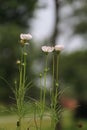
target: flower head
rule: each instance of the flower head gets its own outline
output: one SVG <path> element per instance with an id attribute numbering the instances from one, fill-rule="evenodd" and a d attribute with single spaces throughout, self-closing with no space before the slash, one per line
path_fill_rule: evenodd
<path id="1" fill-rule="evenodd" d="M 20 64 L 21 62 L 22 61 L 18 60 L 17 59 L 16 64 Z"/>
<path id="2" fill-rule="evenodd" d="M 28 42 L 28 40 L 32 39 L 32 35 L 28 34 L 22 34 L 21 32 L 20 36 L 20 40 L 21 38 L 20 42 L 22 46 L 30 44 Z"/>
<path id="3" fill-rule="evenodd" d="M 28 40 L 32 39 L 32 35 L 28 34 L 22 34 L 21 32 L 20 37 L 20 39 L 23 40 Z"/>
<path id="4" fill-rule="evenodd" d="M 48 46 L 42 46 L 42 48 L 41 48 L 43 52 L 44 52 L 48 53 L 53 51 L 54 49 L 54 47 Z"/>
<path id="5" fill-rule="evenodd" d="M 64 45 L 55 45 L 54 49 L 56 50 L 54 51 L 62 51 L 64 49 Z"/>

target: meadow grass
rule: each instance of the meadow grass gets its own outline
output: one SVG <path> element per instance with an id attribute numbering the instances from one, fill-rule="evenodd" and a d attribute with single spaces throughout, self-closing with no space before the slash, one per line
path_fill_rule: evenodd
<path id="1" fill-rule="evenodd" d="M 73 119 L 73 112 L 68 111 L 64 111 L 63 114 L 62 126 L 62 130 L 77 130 L 81 129 L 83 130 L 87 130 L 87 120 L 79 120 L 77 121 Z M 15 115 L 4 116 L 6 115 L 0 117 L 0 130 L 18 130 L 16 126 L 16 124 L 18 117 Z M 36 130 L 35 128 L 34 119 L 33 121 L 33 116 L 31 113 L 31 116 L 29 116 L 23 119 L 22 122 L 22 130 L 27 130 L 28 127 L 29 129 L 30 130 Z M 50 123 L 50 119 L 49 117 L 45 117 L 42 124 L 42 130 L 51 130 L 50 124 L 51 122 Z M 37 123 L 39 124 L 39 119 L 37 119 Z M 83 126 L 80 126 L 81 125 Z"/>
<path id="2" fill-rule="evenodd" d="M 62 130 L 79 130 L 79 129 L 83 130 L 87 130 L 87 120 L 79 119 L 81 120 L 75 120 L 74 117 L 74 111 L 69 110 L 65 109 L 62 114 Z M 17 120 L 18 120 L 18 116 L 14 114 L 9 112 L 8 110 L 7 112 L 7 107 L 6 107 L 2 105 L 0 105 L 0 130 L 18 130 L 16 126 Z M 22 119 L 22 130 L 27 130 L 27 128 L 31 128 L 28 130 L 36 130 L 35 127 L 34 119 L 33 110 L 34 109 L 32 105 L 29 105 L 28 108 L 30 108 L 29 113 L 25 116 L 26 117 Z M 42 123 L 42 130 L 52 130 L 50 126 L 51 122 L 50 119 L 48 115 L 49 115 L 49 111 L 46 111 L 46 115 L 47 115 L 44 119 Z M 38 117 L 37 119 L 37 124 L 39 124 L 39 120 L 40 121 Z"/>
<path id="3" fill-rule="evenodd" d="M 0 130 L 17 130 L 16 124 L 17 120 L 17 116 L 13 115 L 11 116 L 2 116 L 0 119 Z M 27 128 L 30 128 L 30 130 L 35 130 L 35 126 L 34 121 L 32 116 L 32 118 L 30 117 L 26 117 L 26 118 L 22 120 L 22 130 L 27 130 Z M 42 127 L 44 128 L 41 130 L 46 130 L 50 129 L 50 122 L 49 118 L 45 118 L 43 121 Z M 39 118 L 37 121 L 38 125 L 39 123 Z"/>

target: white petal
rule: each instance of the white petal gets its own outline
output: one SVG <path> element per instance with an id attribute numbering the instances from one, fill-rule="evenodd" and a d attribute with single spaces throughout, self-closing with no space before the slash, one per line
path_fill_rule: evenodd
<path id="1" fill-rule="evenodd" d="M 64 45 L 55 45 L 55 51 L 60 51 L 64 49 Z"/>
<path id="2" fill-rule="evenodd" d="M 24 40 L 28 40 L 32 39 L 32 35 L 28 34 L 22 34 L 24 33 L 20 34 L 20 39 Z"/>

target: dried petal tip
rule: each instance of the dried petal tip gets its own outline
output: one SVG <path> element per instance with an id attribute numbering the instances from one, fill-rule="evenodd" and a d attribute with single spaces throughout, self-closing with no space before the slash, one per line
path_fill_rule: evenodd
<path id="1" fill-rule="evenodd" d="M 28 34 L 20 34 L 20 39 L 23 40 L 28 40 L 32 39 L 32 35 Z"/>
<path id="2" fill-rule="evenodd" d="M 41 48 L 43 52 L 44 52 L 48 53 L 53 51 L 54 49 L 54 47 L 46 46 L 42 46 L 42 48 Z"/>
<path id="3" fill-rule="evenodd" d="M 64 45 L 55 45 L 54 49 L 55 47 L 55 51 L 62 51 L 64 49 Z"/>

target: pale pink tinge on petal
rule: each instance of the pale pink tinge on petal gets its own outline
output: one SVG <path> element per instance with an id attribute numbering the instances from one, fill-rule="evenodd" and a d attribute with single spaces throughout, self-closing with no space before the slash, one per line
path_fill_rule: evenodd
<path id="1" fill-rule="evenodd" d="M 48 46 L 42 46 L 41 48 L 43 52 L 48 52 L 48 53 L 53 51 L 54 49 L 54 47 Z"/>
<path id="2" fill-rule="evenodd" d="M 62 51 L 64 49 L 64 45 L 55 45 L 54 49 L 55 47 L 55 51 Z"/>

